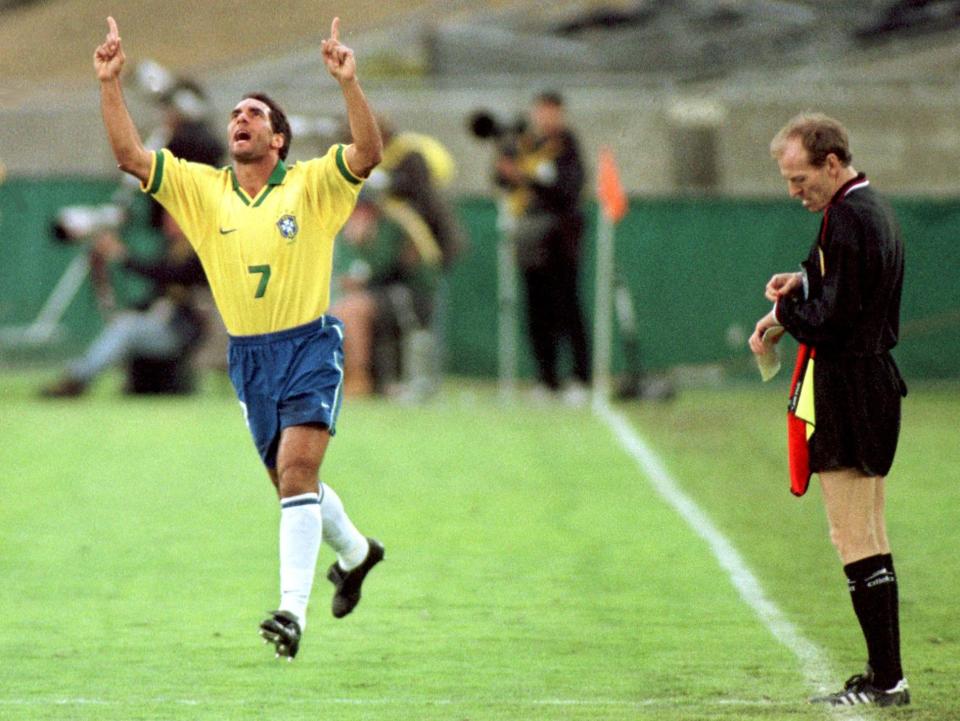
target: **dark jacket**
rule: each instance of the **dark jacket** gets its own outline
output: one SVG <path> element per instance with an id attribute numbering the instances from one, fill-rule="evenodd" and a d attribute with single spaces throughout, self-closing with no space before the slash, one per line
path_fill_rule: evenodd
<path id="1" fill-rule="evenodd" d="M 519 139 L 515 154 L 518 163 L 527 170 L 527 178 L 520 187 L 499 176 L 498 183 L 512 190 L 514 196 L 523 199 L 516 209 L 520 211 L 515 234 L 518 264 L 522 270 L 539 270 L 576 266 L 579 260 L 584 221 L 581 205 L 581 196 L 586 178 L 577 140 L 571 131 L 565 130 L 558 136 L 546 138 L 525 135 Z M 555 172 L 549 180 L 539 178 L 529 170 L 544 162 L 552 163 Z"/>
<path id="2" fill-rule="evenodd" d="M 433 182 L 428 164 L 421 153 L 413 151 L 406 154 L 390 173 L 390 194 L 407 202 L 421 216 L 431 230 L 443 256 L 443 264 L 445 268 L 450 268 L 455 260 L 462 252 L 465 245 L 464 233 L 449 202 Z"/>
<path id="3" fill-rule="evenodd" d="M 544 184 L 532 179 L 529 185 L 534 194 L 530 206 L 532 212 L 545 211 L 561 217 L 580 216 L 581 196 L 585 182 L 585 173 L 577 139 L 570 130 L 564 130 L 557 140 L 545 141 L 556 145 L 552 151 L 557 173 L 555 181 L 549 184 Z"/>
<path id="4" fill-rule="evenodd" d="M 888 204 L 868 185 L 862 173 L 839 189 L 825 211 L 819 235 L 803 265 L 808 284 L 807 292 L 779 300 L 776 311 L 777 319 L 799 341 L 813 348 L 814 359 L 813 386 L 816 420 L 814 434 L 809 438 L 810 468 L 813 472 L 855 467 L 868 475 L 885 476 L 891 467 L 898 442 L 901 415 L 900 400 L 907 390 L 889 350 L 898 343 L 900 303 L 904 272 L 904 252 L 898 224 Z"/>
<path id="5" fill-rule="evenodd" d="M 191 292 L 194 287 L 205 287 L 207 283 L 202 266 L 196 255 L 192 254 L 182 261 L 175 261 L 165 258 L 155 261 L 145 261 L 129 257 L 123 264 L 127 269 L 153 282 L 153 286 L 148 305 L 162 297 L 167 297 L 174 303 L 174 312 L 170 322 L 172 328 L 179 338 L 182 351 L 192 347 L 202 338 L 205 328 L 205 321 L 192 302 Z"/>
<path id="6" fill-rule="evenodd" d="M 876 355 L 890 350 L 897 344 L 899 332 L 899 316 L 904 267 L 904 252 L 898 224 L 888 204 L 870 186 L 855 188 L 867 179 L 861 174 L 840 189 L 824 213 L 819 237 L 802 265 L 807 275 L 809 286 L 807 297 L 795 296 L 779 301 L 777 308 L 777 318 L 797 340 L 816 347 L 818 355 Z"/>

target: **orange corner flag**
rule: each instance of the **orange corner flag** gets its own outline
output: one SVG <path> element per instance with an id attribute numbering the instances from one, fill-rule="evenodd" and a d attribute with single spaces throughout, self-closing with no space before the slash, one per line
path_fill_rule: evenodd
<path id="1" fill-rule="evenodd" d="M 600 149 L 598 168 L 598 181 L 597 190 L 599 203 L 604 216 L 613 223 L 618 223 L 628 212 L 628 201 L 626 192 L 621 182 L 618 169 L 612 152 L 609 148 L 605 147 Z"/>

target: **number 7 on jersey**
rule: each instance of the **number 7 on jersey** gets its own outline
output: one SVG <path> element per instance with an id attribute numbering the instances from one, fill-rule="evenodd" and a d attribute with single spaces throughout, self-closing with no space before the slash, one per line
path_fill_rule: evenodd
<path id="1" fill-rule="evenodd" d="M 260 273 L 261 275 L 254 297 L 257 299 L 264 297 L 271 273 L 271 269 L 269 265 L 257 265 L 248 267 L 248 272 L 252 274 L 255 273 Z"/>

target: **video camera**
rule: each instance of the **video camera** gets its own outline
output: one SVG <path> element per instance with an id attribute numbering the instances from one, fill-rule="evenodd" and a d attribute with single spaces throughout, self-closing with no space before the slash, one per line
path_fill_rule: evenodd
<path id="1" fill-rule="evenodd" d="M 315 117 L 300 115 L 289 115 L 288 120 L 293 138 L 302 139 L 312 139 L 317 140 L 325 144 L 349 137 L 349 127 L 345 118 L 341 118 L 326 116 Z"/>
<path id="2" fill-rule="evenodd" d="M 56 241 L 67 244 L 83 242 L 99 232 L 119 230 L 129 219 L 129 210 L 136 196 L 139 182 L 126 175 L 108 203 L 96 205 L 73 205 L 60 208 L 51 223 L 51 233 Z M 137 91 L 148 100 L 162 107 L 172 107 L 190 122 L 197 121 L 207 113 L 208 109 L 205 96 L 199 85 L 189 79 L 179 78 L 165 67 L 150 59 L 146 59 L 137 65 L 132 75 L 132 81 Z M 145 139 L 144 146 L 150 150 L 158 150 L 170 141 L 168 127 L 159 127 Z"/>
<path id="3" fill-rule="evenodd" d="M 189 121 L 197 122 L 203 120 L 208 114 L 210 109 L 205 92 L 197 82 L 185 77 L 178 77 L 162 65 L 150 59 L 145 59 L 137 65 L 132 76 L 134 86 L 141 95 L 157 105 L 173 109 Z"/>
<path id="4" fill-rule="evenodd" d="M 479 139 L 493 141 L 499 144 L 502 149 L 514 148 L 518 138 L 527 131 L 528 124 L 524 115 L 517 116 L 512 120 L 505 121 L 494 112 L 484 109 L 480 109 L 473 112 L 468 119 L 468 126 L 472 134 Z"/>

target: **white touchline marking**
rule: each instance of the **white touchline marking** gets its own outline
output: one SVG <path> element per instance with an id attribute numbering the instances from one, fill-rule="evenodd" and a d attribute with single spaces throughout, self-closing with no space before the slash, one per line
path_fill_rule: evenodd
<path id="1" fill-rule="evenodd" d="M 684 493 L 654 451 L 647 445 L 625 417 L 602 400 L 593 404 L 594 412 L 611 430 L 624 448 L 634 459 L 659 495 L 685 520 L 689 527 L 707 543 L 720 566 L 726 571 L 735 589 L 776 639 L 798 658 L 805 681 L 818 693 L 826 693 L 834 677 L 824 652 L 801 634 L 799 630 L 766 595 L 759 582 L 738 551 L 693 499 Z M 845 717 L 849 721 L 862 721 L 857 717 Z"/>
<path id="2" fill-rule="evenodd" d="M 657 697 L 628 700 L 624 699 L 582 698 L 552 698 L 491 701 L 487 699 L 481 700 L 484 705 L 503 707 L 605 707 L 628 708 L 665 707 L 665 708 L 750 707 L 778 708 L 792 706 L 793 702 L 764 699 L 739 699 L 733 698 L 706 700 L 683 697 Z M 156 697 L 152 698 L 134 697 L 116 699 L 64 698 L 0 699 L 0 707 L 84 706 L 89 705 L 124 707 L 146 704 L 163 705 L 234 707 L 243 707 L 255 705 L 257 701 L 233 698 L 229 699 L 213 698 L 203 700 L 184 698 Z M 325 705 L 342 706 L 468 706 L 482 702 L 475 698 L 388 697 L 378 698 L 311 697 L 307 698 L 288 698 L 283 702 L 290 706 L 308 706 L 313 707 Z M 844 721 L 849 721 L 849 717 L 844 717 Z"/>

